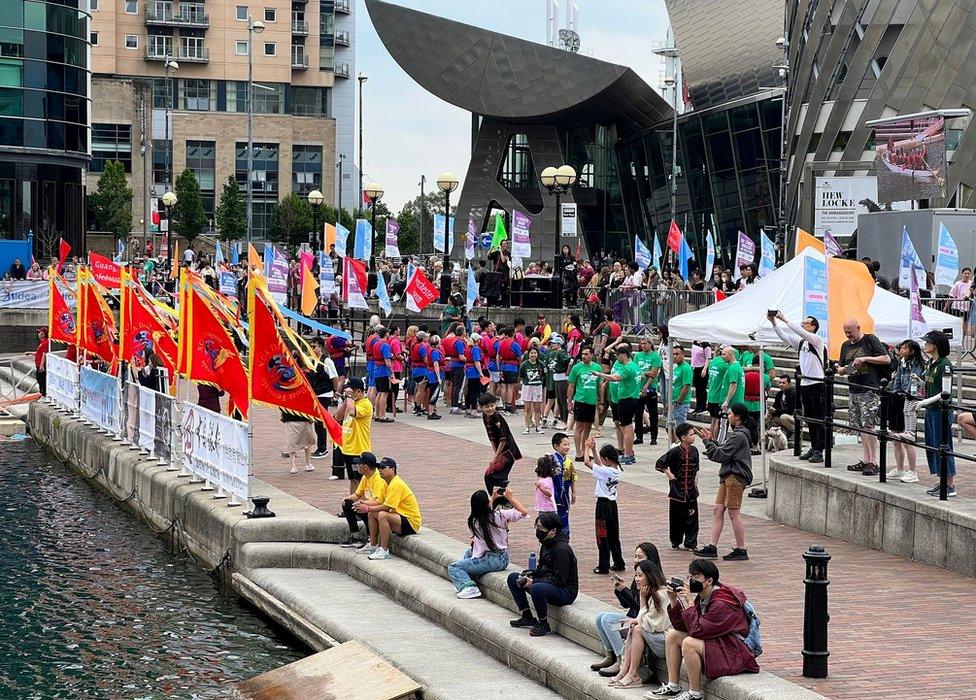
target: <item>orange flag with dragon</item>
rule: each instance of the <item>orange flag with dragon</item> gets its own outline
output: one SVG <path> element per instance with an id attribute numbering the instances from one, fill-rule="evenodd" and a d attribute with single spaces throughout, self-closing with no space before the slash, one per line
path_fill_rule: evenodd
<path id="1" fill-rule="evenodd" d="M 173 339 L 166 324 L 160 319 L 151 302 L 144 297 L 144 293 L 127 271 L 123 271 L 122 278 L 123 309 L 124 319 L 121 325 L 120 354 L 123 359 L 138 368 L 144 366 L 147 351 L 156 353 L 172 378 L 176 370 L 177 344 Z"/>
<path id="2" fill-rule="evenodd" d="M 77 344 L 80 349 L 98 357 L 110 365 L 113 374 L 118 363 L 116 340 L 116 325 L 114 317 L 104 298 L 108 291 L 98 284 L 85 268 L 81 268 L 78 278 L 79 288 L 79 321 L 77 325 Z"/>

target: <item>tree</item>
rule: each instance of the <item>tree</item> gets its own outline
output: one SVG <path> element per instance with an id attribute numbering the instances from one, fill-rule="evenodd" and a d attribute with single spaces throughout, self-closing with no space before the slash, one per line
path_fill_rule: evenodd
<path id="1" fill-rule="evenodd" d="M 406 253 L 422 252 L 433 253 L 433 217 L 435 213 L 443 213 L 445 196 L 439 191 L 425 193 L 422 206 L 420 196 L 404 204 L 396 220 L 401 224 L 400 237 L 400 251 Z M 455 235 L 462 230 L 466 230 L 466 221 L 462 228 L 455 221 Z M 452 204 L 452 214 L 456 214 L 456 207 Z M 423 230 L 421 230 L 421 215 L 423 211 Z M 408 230 L 404 232 L 405 222 Z"/>
<path id="2" fill-rule="evenodd" d="M 112 233 L 117 239 L 126 237 L 130 233 L 132 226 L 132 201 L 133 193 L 126 181 L 123 165 L 117 161 L 108 161 L 98 181 L 96 192 L 92 194 L 91 198 L 96 220 L 100 229 Z"/>
<path id="3" fill-rule="evenodd" d="M 220 198 L 220 202 L 215 212 L 216 225 L 218 232 L 218 238 L 223 241 L 239 240 L 245 238 L 247 229 L 246 208 L 246 202 L 234 175 L 230 175 L 223 187 Z"/>
<path id="4" fill-rule="evenodd" d="M 174 186 L 174 192 L 177 197 L 177 201 L 170 211 L 170 224 L 175 234 L 180 236 L 191 242 L 202 232 L 208 221 L 200 192 L 199 184 L 193 172 L 189 170 L 184 170 L 177 179 Z"/>
<path id="5" fill-rule="evenodd" d="M 272 210 L 269 227 L 269 238 L 274 242 L 283 244 L 294 251 L 303 243 L 308 242 L 308 233 L 312 231 L 314 226 L 312 207 L 305 198 L 293 193 L 286 196 Z"/>

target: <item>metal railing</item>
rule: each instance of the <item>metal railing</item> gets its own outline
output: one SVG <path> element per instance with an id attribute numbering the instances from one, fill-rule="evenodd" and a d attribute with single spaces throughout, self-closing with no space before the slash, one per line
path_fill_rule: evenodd
<path id="1" fill-rule="evenodd" d="M 336 45 L 348 47 L 351 40 L 349 31 L 344 29 L 336 29 L 334 36 L 334 41 Z"/>
<path id="2" fill-rule="evenodd" d="M 291 66 L 294 69 L 309 69 L 309 56 L 306 54 L 302 54 L 292 53 Z"/>
<path id="3" fill-rule="evenodd" d="M 182 45 L 179 52 L 179 60 L 190 62 L 209 62 L 209 49 L 205 47 L 202 47 Z"/>
<path id="4" fill-rule="evenodd" d="M 336 13 L 349 14 L 350 12 L 350 4 L 349 0 L 335 0 L 335 5 L 334 5 Z"/>
<path id="5" fill-rule="evenodd" d="M 209 28 L 210 24 L 209 15 L 194 8 L 181 7 L 178 13 L 170 9 L 157 9 L 153 3 L 148 3 L 146 7 L 145 23 L 149 25 L 182 26 Z"/>
<path id="6" fill-rule="evenodd" d="M 334 61 L 333 71 L 336 77 L 349 78 L 350 72 L 350 67 L 347 62 L 339 61 Z"/>
<path id="7" fill-rule="evenodd" d="M 308 35 L 309 31 L 309 22 L 306 20 L 301 20 L 293 19 L 291 33 L 294 35 Z"/>

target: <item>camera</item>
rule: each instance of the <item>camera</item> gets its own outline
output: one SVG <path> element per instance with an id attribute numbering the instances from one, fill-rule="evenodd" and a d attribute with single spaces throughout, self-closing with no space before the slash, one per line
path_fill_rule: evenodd
<path id="1" fill-rule="evenodd" d="M 677 591 L 685 586 L 684 580 L 676 577 L 672 577 L 667 585 L 673 590 Z"/>
<path id="2" fill-rule="evenodd" d="M 775 317 L 779 314 L 779 310 L 777 309 L 768 309 L 767 312 L 767 317 L 771 318 Z"/>

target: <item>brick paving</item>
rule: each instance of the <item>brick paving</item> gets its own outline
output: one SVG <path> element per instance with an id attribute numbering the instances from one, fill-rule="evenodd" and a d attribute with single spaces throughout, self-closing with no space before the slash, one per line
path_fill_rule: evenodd
<path id="1" fill-rule="evenodd" d="M 759 660 L 764 669 L 833 698 L 917 697 L 922 687 L 928 697 L 972 696 L 974 683 L 970 664 L 955 652 L 976 647 L 976 609 L 967 606 L 976 585 L 973 579 L 891 555 L 789 528 L 762 517 L 763 501 L 747 502 L 746 520 L 750 562 L 718 562 L 724 581 L 743 587 L 756 605 L 763 623 L 764 654 Z M 482 474 L 490 453 L 479 421 L 449 416 L 436 424 L 401 416 L 395 424 L 373 425 L 374 453 L 394 456 L 402 467 L 401 474 L 419 497 L 425 525 L 462 541 L 468 539 L 465 524 L 470 493 L 483 486 Z M 667 500 L 652 464 L 661 447 L 638 446 L 638 464 L 630 467 L 618 494 L 625 555 L 640 541 L 649 540 L 658 545 L 666 575 L 684 575 L 692 554 L 672 551 L 667 545 Z M 285 441 L 275 411 L 255 411 L 255 473 L 259 478 L 333 514 L 349 483 L 329 480 L 331 460 L 316 460 L 317 472 L 289 475 L 287 460 L 279 457 Z M 812 543 L 822 543 L 830 554 L 830 678 L 822 680 L 802 678 L 803 552 Z M 590 573 L 597 560 L 593 528 L 593 478 L 584 471 L 578 484 L 578 501 L 571 512 L 572 542 L 579 558 L 581 591 L 616 606 L 609 579 Z M 528 507 L 533 503 L 534 461 L 548 446 L 549 435 L 520 437 L 521 416 L 509 420 L 526 457 L 513 470 L 512 487 Z M 530 523 L 514 525 L 510 538 L 512 561 L 520 565 L 537 545 Z M 709 494 L 713 494 L 718 466 L 703 459 L 702 535 L 709 531 Z M 727 524 L 719 549 L 723 552 L 731 548 L 731 531 Z"/>

